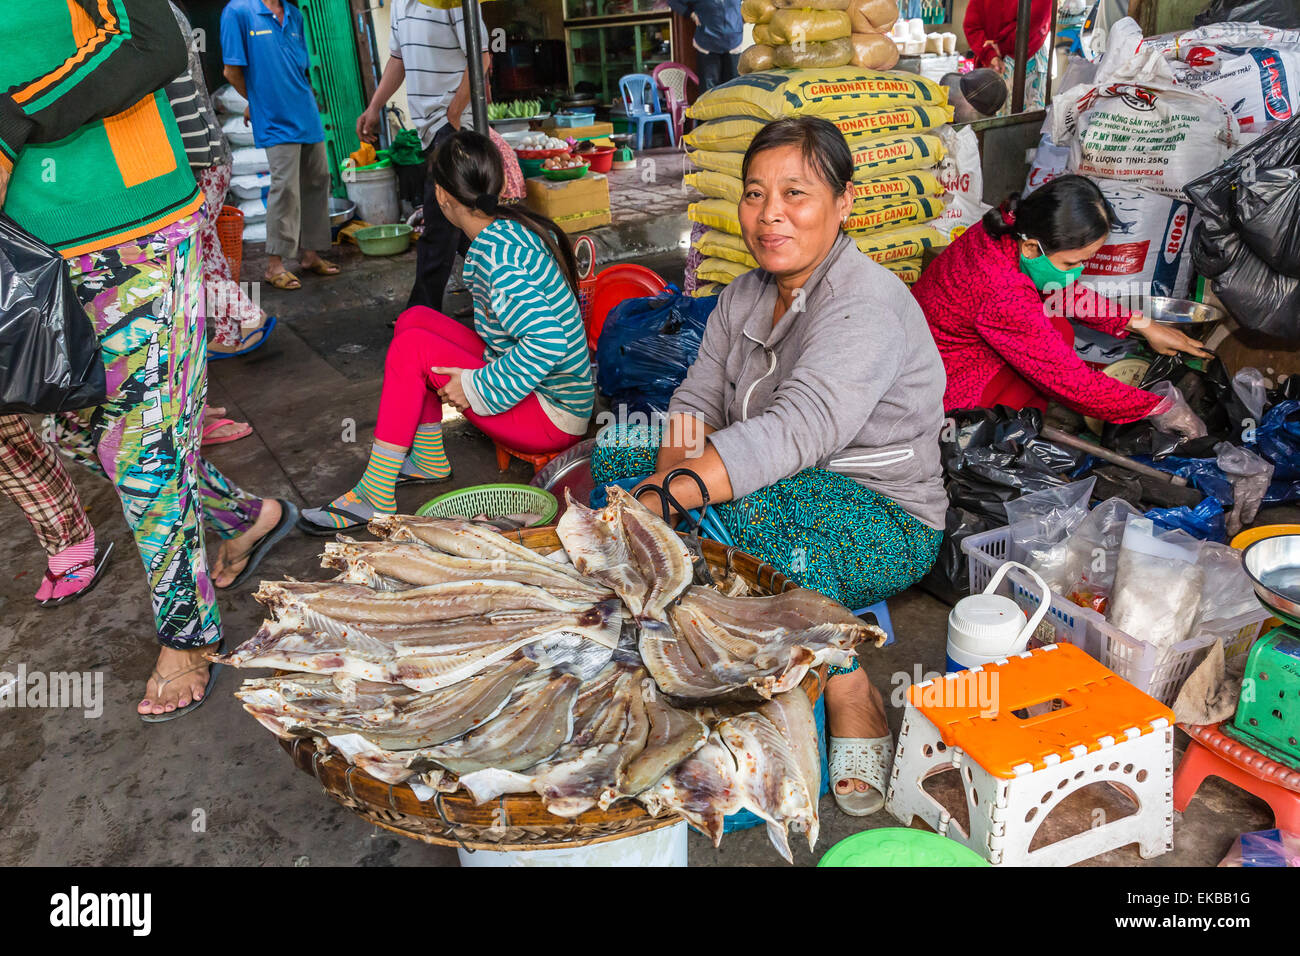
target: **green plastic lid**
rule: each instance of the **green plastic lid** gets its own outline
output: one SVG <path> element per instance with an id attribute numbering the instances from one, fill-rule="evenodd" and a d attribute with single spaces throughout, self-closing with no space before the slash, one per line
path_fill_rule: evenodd
<path id="1" fill-rule="evenodd" d="M 818 867 L 978 867 L 991 865 L 975 852 L 952 840 L 927 831 L 907 828 L 881 828 L 861 832 L 838 842 L 827 851 L 818 863 Z"/>

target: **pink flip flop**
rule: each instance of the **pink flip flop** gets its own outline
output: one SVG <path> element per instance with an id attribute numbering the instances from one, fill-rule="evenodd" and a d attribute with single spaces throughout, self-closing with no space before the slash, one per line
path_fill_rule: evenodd
<path id="1" fill-rule="evenodd" d="M 228 418 L 219 418 L 204 424 L 201 446 L 203 447 L 236 441 L 252 434 L 253 428 L 248 424 L 243 422 L 241 428 L 234 433 L 216 437 L 215 432 L 223 427 L 240 424 Z"/>

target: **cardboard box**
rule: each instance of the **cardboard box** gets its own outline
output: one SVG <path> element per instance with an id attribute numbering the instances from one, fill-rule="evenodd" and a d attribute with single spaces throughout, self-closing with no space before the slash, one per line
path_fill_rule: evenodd
<path id="1" fill-rule="evenodd" d="M 579 214 L 574 217 L 562 217 L 555 222 L 566 233 L 573 234 L 601 226 L 612 224 L 612 213 L 608 210 L 599 212 Z"/>
<path id="2" fill-rule="evenodd" d="M 608 136 L 614 132 L 613 124 L 609 122 L 597 122 L 590 125 L 578 127 L 561 127 L 544 124 L 542 128 L 547 134 L 561 139 L 572 138 L 576 140 L 587 139 L 603 136 Z"/>
<path id="3" fill-rule="evenodd" d="M 535 212 L 557 221 L 580 214 L 610 213 L 610 197 L 607 177 L 602 174 L 589 172 L 580 179 L 565 181 L 553 181 L 540 177 L 526 179 L 526 205 Z"/>

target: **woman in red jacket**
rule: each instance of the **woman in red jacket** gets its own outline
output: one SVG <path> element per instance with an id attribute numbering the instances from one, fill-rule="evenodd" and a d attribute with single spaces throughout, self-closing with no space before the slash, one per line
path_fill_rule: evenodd
<path id="1" fill-rule="evenodd" d="M 1014 71 L 1015 42 L 1017 31 L 1018 0 L 970 0 L 963 21 L 963 31 L 977 66 L 992 68 L 1005 77 L 1009 88 Z M 1032 0 L 1027 51 L 1026 78 L 1024 109 L 1030 110 L 1043 108 L 1042 77 L 1046 74 L 1050 49 L 1047 45 L 1053 0 Z"/>
<path id="2" fill-rule="evenodd" d="M 1067 317 L 1119 338 L 1136 330 L 1160 354 L 1180 352 L 1208 358 L 1201 343 L 1101 297 L 1076 282 L 1086 262 L 1102 247 L 1114 222 L 1114 212 L 1094 182 L 1082 176 L 1068 175 L 1055 179 L 1023 199 L 1015 196 L 956 239 L 925 271 L 912 290 L 926 316 L 947 373 L 944 410 L 1002 405 L 1045 409 L 1049 399 L 1106 422 L 1125 423 L 1151 416 L 1156 427 L 1190 437 L 1204 436 L 1204 427 L 1171 385 L 1159 393 L 1131 387 L 1086 366 L 1073 349 L 1074 335 Z"/>

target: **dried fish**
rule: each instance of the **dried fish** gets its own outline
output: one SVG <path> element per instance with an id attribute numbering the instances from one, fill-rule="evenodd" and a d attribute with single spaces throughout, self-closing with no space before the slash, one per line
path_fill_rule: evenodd
<path id="1" fill-rule="evenodd" d="M 610 590 L 592 579 L 584 583 L 575 579 L 571 569 L 546 561 L 522 561 L 512 558 L 479 559 L 453 556 L 416 542 L 380 541 L 359 541 L 343 538 L 339 541 L 326 543 L 321 566 L 342 571 L 339 582 L 373 585 L 374 579 L 385 579 L 397 582 L 402 586 L 423 586 L 470 580 L 495 580 L 525 584 L 545 589 L 559 598 L 594 603 L 612 596 Z"/>
<path id="2" fill-rule="evenodd" d="M 418 542 L 447 554 L 469 559 L 504 560 L 540 564 L 567 575 L 584 585 L 591 585 L 577 570 L 568 565 L 550 561 L 539 553 L 508 539 L 495 530 L 470 521 L 425 516 L 403 515 L 392 515 L 373 518 L 368 527 L 372 533 L 395 542 Z"/>
<path id="3" fill-rule="evenodd" d="M 574 700 L 581 682 L 575 675 L 550 672 L 548 676 L 518 684 L 506 706 L 496 718 L 457 741 L 418 751 L 421 757 L 461 776 L 483 769 L 522 770 L 541 762 L 556 752 L 572 734 Z"/>
<path id="4" fill-rule="evenodd" d="M 593 510 L 575 501 L 566 489 L 567 509 L 557 524 L 556 530 L 576 570 L 612 588 L 627 606 L 631 614 L 638 617 L 643 613 L 649 583 L 636 564 L 621 522 L 622 503 L 613 500 L 604 510 Z"/>
<path id="5" fill-rule="evenodd" d="M 254 597 L 277 613 L 289 609 L 309 611 L 333 619 L 357 624 L 378 623 L 416 623 L 469 617 L 503 609 L 526 609 L 580 612 L 590 607 L 592 602 L 578 602 L 555 596 L 542 588 L 509 581 L 471 579 L 393 591 L 379 591 L 363 585 L 326 582 L 316 583 L 290 581 L 262 582 Z"/>
<path id="6" fill-rule="evenodd" d="M 423 692 L 449 686 L 517 653 L 526 646 L 558 632 L 572 632 L 610 648 L 617 643 L 623 616 L 617 601 L 611 600 L 576 613 L 524 611 L 502 611 L 478 617 L 415 625 L 339 625 L 329 630 L 314 629 L 291 617 L 275 622 L 265 622 L 257 635 L 227 654 L 212 659 L 239 667 L 271 667 L 311 673 L 342 674 L 364 680 L 403 684 Z"/>
<path id="7" fill-rule="evenodd" d="M 650 726 L 645 748 L 629 762 L 620 790 L 620 795 L 636 795 L 660 779 L 672 768 L 702 746 L 708 738 L 709 727 L 692 712 L 672 707 L 659 693 L 653 681 L 648 678 L 642 682 L 641 692 Z"/>
<path id="8" fill-rule="evenodd" d="M 403 686 L 370 682 L 338 681 L 326 676 L 277 677 L 247 680 L 235 693 L 249 713 L 282 738 L 311 734 L 324 737 L 358 731 L 380 748 L 397 751 L 418 749 L 453 740 L 500 713 L 517 682 L 536 668 L 529 660 L 516 660 L 483 671 L 452 686 L 418 694 Z M 352 685 L 350 691 L 341 690 L 339 684 Z"/>
<path id="9" fill-rule="evenodd" d="M 652 816 L 658 816 L 666 810 L 676 812 L 707 835 L 717 847 L 722 837 L 725 817 L 743 807 L 743 791 L 736 778 L 736 764 L 734 758 L 717 733 L 713 731 L 702 746 L 654 785 L 636 797 Z"/>
<path id="10" fill-rule="evenodd" d="M 642 613 L 635 615 L 663 621 L 666 608 L 693 580 L 693 566 L 690 552 L 680 538 L 665 522 L 619 486 L 611 486 L 610 501 L 619 508 L 619 516 L 630 551 L 642 577 L 650 584 L 644 597 Z"/>

